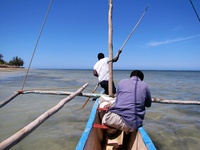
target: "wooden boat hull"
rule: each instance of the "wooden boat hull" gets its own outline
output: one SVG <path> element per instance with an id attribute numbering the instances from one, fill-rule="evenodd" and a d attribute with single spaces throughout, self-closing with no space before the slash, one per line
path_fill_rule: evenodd
<path id="1" fill-rule="evenodd" d="M 93 124 L 101 124 L 101 118 L 104 112 L 97 110 L 97 109 L 99 105 L 98 100 L 94 103 L 94 104 L 87 123 L 83 133 L 76 147 L 76 150 L 107 150 L 120 149 L 120 147 L 125 146 L 127 147 L 125 149 L 124 147 L 121 149 L 134 150 L 156 150 L 156 149 L 153 143 L 143 127 L 140 127 L 137 132 L 132 132 L 128 135 L 122 132 L 117 138 L 111 140 L 107 140 L 106 135 L 106 130 L 101 128 L 95 128 L 94 129 Z"/>

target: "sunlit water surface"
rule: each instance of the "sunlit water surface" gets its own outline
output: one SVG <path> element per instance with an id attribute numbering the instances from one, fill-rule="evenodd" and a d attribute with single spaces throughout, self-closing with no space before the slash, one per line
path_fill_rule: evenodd
<path id="1" fill-rule="evenodd" d="M 164 150 L 199 150 L 200 138 L 200 105 L 163 104 L 153 103 L 151 108 L 147 108 L 147 110 L 144 122 L 144 127 L 154 143 L 157 149 Z M 58 112 L 49 118 L 33 132 L 11 149 L 16 150 L 33 150 L 37 149 L 44 150 L 71 150 L 75 149 L 77 143 L 84 129 L 94 101 L 90 100 L 87 104 L 84 109 L 78 110 L 83 105 L 87 98 L 83 97 L 76 97 L 68 103 Z M 66 97 L 62 95 L 23 94 L 22 94 L 0 109 L 0 143 L 27 125 L 38 117 L 43 113 L 54 106 L 61 100 Z M 148 84 L 151 91 L 152 97 L 174 100 L 193 100 L 200 101 L 200 72 L 196 71 L 143 71 L 145 75 L 144 81 Z M 31 70 L 25 83 L 24 90 L 29 89 L 34 89 L 47 90 L 47 89 L 63 91 L 75 91 L 86 83 L 89 83 L 88 87 L 83 91 L 86 93 L 91 92 L 97 84 L 97 80 L 93 75 L 91 70 Z M 6 99 L 16 91 L 21 90 L 25 72 L 8 73 L 0 72 L 0 101 Z M 131 71 L 124 70 L 122 71 L 114 71 L 114 79 L 116 86 L 121 79 L 128 78 Z M 96 92 L 103 90 L 99 87 Z"/>

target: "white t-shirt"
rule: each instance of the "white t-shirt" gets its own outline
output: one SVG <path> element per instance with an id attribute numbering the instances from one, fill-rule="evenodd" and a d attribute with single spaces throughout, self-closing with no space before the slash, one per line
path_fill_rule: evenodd
<path id="1" fill-rule="evenodd" d="M 94 65 L 94 70 L 96 70 L 98 74 L 98 78 L 99 82 L 103 81 L 104 80 L 108 81 L 109 79 L 109 67 L 108 63 L 109 59 L 110 58 L 106 57 L 101 59 Z"/>

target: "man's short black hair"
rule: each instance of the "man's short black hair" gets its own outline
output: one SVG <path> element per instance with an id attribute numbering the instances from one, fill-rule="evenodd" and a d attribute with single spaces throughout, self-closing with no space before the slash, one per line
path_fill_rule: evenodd
<path id="1" fill-rule="evenodd" d="M 139 70 L 135 70 L 131 72 L 130 77 L 135 76 L 139 77 L 141 81 L 144 79 L 144 75 L 142 71 Z"/>
<path id="2" fill-rule="evenodd" d="M 98 56 L 99 61 L 100 59 L 104 58 L 104 54 L 103 53 L 99 53 Z"/>

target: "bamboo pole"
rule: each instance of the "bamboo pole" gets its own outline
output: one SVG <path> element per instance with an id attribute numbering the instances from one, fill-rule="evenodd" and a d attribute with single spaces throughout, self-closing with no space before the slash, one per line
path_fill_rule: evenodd
<path id="1" fill-rule="evenodd" d="M 179 104 L 194 105 L 200 105 L 200 101 L 195 101 L 189 100 L 191 101 L 186 100 L 188 101 L 182 100 L 168 100 L 157 98 L 152 98 L 152 102 L 158 103 L 169 104 Z"/>
<path id="2" fill-rule="evenodd" d="M 152 98 L 152 102 L 156 103 L 171 104 L 180 104 L 195 105 L 200 105 L 200 101 L 192 100 L 170 100 L 159 98 Z M 68 95 L 72 94 L 72 92 L 56 91 L 41 91 L 35 90 L 31 90 L 29 91 L 24 91 L 23 94 L 35 93 L 38 94 L 48 94 L 63 95 Z M 94 91 L 95 91 L 97 87 L 95 87 L 94 90 L 93 89 L 92 93 L 79 93 L 77 96 L 90 97 L 98 98 L 99 97 L 104 94 L 99 94 L 95 93 L 94 95 L 93 91 Z"/>
<path id="3" fill-rule="evenodd" d="M 196 10 L 196 9 L 193 4 L 192 0 L 190 0 L 190 2 L 197 17 L 200 22 L 200 18 Z"/>
<path id="4" fill-rule="evenodd" d="M 135 31 L 137 27 L 140 23 L 144 16 L 149 6 L 149 4 L 144 11 L 142 15 L 137 23 L 134 27 L 131 32 L 128 36 L 127 38 L 122 45 L 120 49 L 121 50 L 122 50 L 129 39 L 132 35 L 134 31 Z"/>
<path id="5" fill-rule="evenodd" d="M 49 14 L 50 10 L 53 0 L 50 0 L 47 11 L 46 12 L 45 17 L 43 21 L 42 26 L 39 33 L 35 46 L 33 51 L 29 65 L 25 76 L 24 78 L 24 82 L 23 80 L 21 91 L 22 91 L 25 85 L 26 80 L 28 76 L 29 71 L 34 57 L 38 44 L 44 28 L 47 18 Z"/>
<path id="6" fill-rule="evenodd" d="M 1 102 L 0 103 L 0 108 L 7 104 L 8 103 L 20 94 L 21 94 L 21 91 L 19 91 L 15 93 L 6 99 Z"/>
<path id="7" fill-rule="evenodd" d="M 58 91 L 48 91 L 34 90 L 26 90 L 28 91 L 23 91 L 22 95 L 23 94 L 33 94 L 31 93 L 40 94 L 45 94 L 60 95 L 69 95 L 73 93 L 73 92 Z M 77 95 L 77 96 L 90 97 L 97 97 L 97 98 L 101 96 L 101 94 L 95 93 L 94 94 L 95 91 L 91 93 L 82 93 L 82 92 L 78 94 Z M 96 86 L 94 90 L 96 90 L 97 87 Z"/>
<path id="8" fill-rule="evenodd" d="M 112 0 L 109 0 L 109 4 L 108 19 L 108 24 L 109 28 L 108 35 L 108 42 L 109 56 L 109 60 L 112 60 L 113 59 L 113 41 L 112 43 L 113 38 L 112 35 L 113 35 L 112 20 L 112 16 L 113 4 Z M 109 64 L 109 89 L 108 93 L 109 91 L 109 96 L 112 97 L 113 97 L 113 88 L 112 84 L 113 80 L 113 65 L 112 61 Z"/>
<path id="9" fill-rule="evenodd" d="M 28 135 L 41 124 L 51 116 L 57 112 L 68 102 L 80 93 L 87 87 L 88 83 L 85 84 L 75 92 L 71 94 L 67 97 L 61 100 L 58 104 L 47 111 L 41 115 L 36 119 L 32 122 L 16 133 L 2 142 L 1 144 L 0 142 L 0 150 L 9 149 L 15 145 L 23 139 Z"/>
<path id="10" fill-rule="evenodd" d="M 81 108 L 77 110 L 83 109 L 89 100 L 90 98 L 89 96 Z M 98 83 L 93 90 L 92 93 L 94 93 L 98 87 L 99 85 Z"/>

